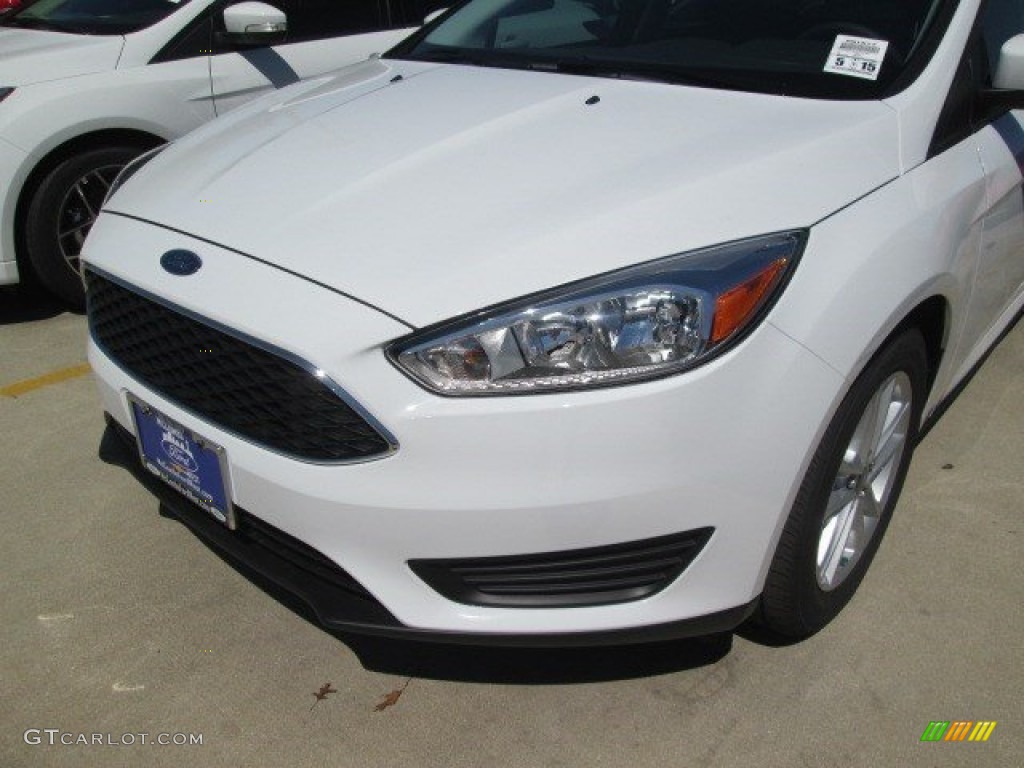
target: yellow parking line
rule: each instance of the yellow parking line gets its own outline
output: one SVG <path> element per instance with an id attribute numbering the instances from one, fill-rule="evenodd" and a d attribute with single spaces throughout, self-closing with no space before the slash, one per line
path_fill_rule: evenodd
<path id="1" fill-rule="evenodd" d="M 78 365 L 57 370 L 32 379 L 22 381 L 0 388 L 0 396 L 14 398 L 42 388 L 86 375 L 90 372 L 90 367 L 86 362 Z"/>

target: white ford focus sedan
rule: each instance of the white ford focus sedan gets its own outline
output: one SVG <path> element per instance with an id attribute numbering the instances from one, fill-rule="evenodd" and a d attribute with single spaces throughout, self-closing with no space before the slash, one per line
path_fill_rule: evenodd
<path id="1" fill-rule="evenodd" d="M 306 600 L 328 627 L 488 642 L 615 642 L 727 630 L 749 619 L 782 638 L 803 638 L 826 626 L 857 590 L 890 521 L 918 436 L 1018 314 L 1024 302 L 1024 15 L 1012 0 L 871 0 L 857 4 L 770 0 L 467 0 L 382 57 L 255 102 L 126 168 L 84 247 L 92 361 L 111 431 L 130 440 L 133 461 L 174 514 L 235 560 Z"/>
<path id="2" fill-rule="evenodd" d="M 21 282 L 28 274 L 65 302 L 81 305 L 83 298 L 77 271 L 81 247 L 111 181 L 128 161 L 147 149 L 177 137 L 267 91 L 362 60 L 393 45 L 423 21 L 418 0 L 272 0 L 268 3 L 232 0 L 36 0 L 0 17 L 0 285 Z"/>

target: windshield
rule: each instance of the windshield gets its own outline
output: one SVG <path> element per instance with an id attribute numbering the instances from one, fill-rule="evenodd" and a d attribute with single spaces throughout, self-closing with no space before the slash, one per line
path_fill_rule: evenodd
<path id="1" fill-rule="evenodd" d="M 641 79 L 823 98 L 876 98 L 910 68 L 930 56 L 929 41 L 941 33 L 956 2 L 944 0 L 469 0 L 389 53 L 394 58 Z"/>
<path id="2" fill-rule="evenodd" d="M 154 24 L 186 4 L 189 0 L 37 0 L 26 5 L 19 11 L 0 17 L 0 26 L 28 28 L 79 34 L 118 35 L 130 33 Z"/>

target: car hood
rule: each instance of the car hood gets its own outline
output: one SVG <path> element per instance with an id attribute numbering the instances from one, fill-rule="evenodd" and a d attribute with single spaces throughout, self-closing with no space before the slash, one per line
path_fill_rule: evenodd
<path id="1" fill-rule="evenodd" d="M 124 44 L 124 36 L 101 36 L 79 35 L 15 28 L 0 28 L 0 86 L 23 86 L 37 83 L 90 74 L 115 68 Z"/>
<path id="2" fill-rule="evenodd" d="M 354 296 L 419 327 L 532 292 L 664 256 L 743 237 L 808 226 L 899 175 L 897 114 L 881 102 L 826 102 L 653 83 L 524 71 L 373 60 L 330 78 L 305 83 L 206 126 L 160 154 L 111 200 L 109 209 L 173 228 L 245 253 Z"/>

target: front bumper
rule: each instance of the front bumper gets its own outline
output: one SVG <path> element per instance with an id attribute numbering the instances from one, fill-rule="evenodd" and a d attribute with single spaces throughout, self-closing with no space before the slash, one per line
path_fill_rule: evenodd
<path id="1" fill-rule="evenodd" d="M 416 629 L 402 624 L 343 570 L 311 548 L 241 510 L 238 531 L 230 531 L 207 513 L 148 472 L 139 461 L 134 436 L 107 414 L 107 428 L 101 444 L 101 454 L 105 461 L 126 468 L 161 501 L 161 514 L 179 520 L 234 567 L 258 584 L 283 592 L 282 599 L 298 598 L 322 625 L 333 631 L 437 642 L 505 646 L 570 646 L 617 645 L 704 636 L 732 630 L 748 618 L 758 605 L 756 599 L 745 605 L 706 616 L 658 625 L 591 632 L 577 632 L 561 634 L 488 634 Z"/>
<path id="2" fill-rule="evenodd" d="M 0 188 L 3 192 L 0 202 L 0 285 L 10 284 L 19 282 L 19 273 L 16 261 L 14 230 L 14 224 L 18 193 L 24 180 L 26 163 L 28 155 L 0 137 Z"/>
<path id="3" fill-rule="evenodd" d="M 91 341 L 90 355 L 105 409 L 123 430 L 133 424 L 126 399 L 129 392 L 227 449 L 232 498 L 247 515 L 295 539 L 350 575 L 382 613 L 368 619 L 331 598 L 313 582 L 302 584 L 252 550 L 178 500 L 179 518 L 307 601 L 328 626 L 502 642 L 530 636 L 532 642 L 603 637 L 619 643 L 637 635 L 658 636 L 717 631 L 739 623 L 760 592 L 766 567 L 810 452 L 843 386 L 839 375 L 766 322 L 731 353 L 684 375 L 634 386 L 516 398 L 442 399 L 423 391 L 388 364 L 381 346 L 409 331 L 404 325 L 344 296 L 238 254 L 148 224 L 103 216 L 91 234 L 86 261 L 145 291 L 314 363 L 340 384 L 399 441 L 398 451 L 380 460 L 342 466 L 301 462 L 259 447 L 192 414 L 133 379 Z M 613 545 L 712 527 L 715 533 L 681 575 L 656 594 L 613 604 L 549 608 L 465 604 L 445 597 L 416 575 L 409 562 L 523 555 Z M 157 266 L 161 252 L 184 247 L 202 255 L 204 271 L 190 279 L 170 277 Z"/>

